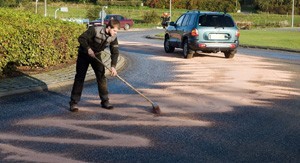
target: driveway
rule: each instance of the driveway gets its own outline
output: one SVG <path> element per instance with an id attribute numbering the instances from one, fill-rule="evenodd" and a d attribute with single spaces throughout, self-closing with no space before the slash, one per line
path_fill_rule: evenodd
<path id="1" fill-rule="evenodd" d="M 222 54 L 198 54 L 192 59 L 183 59 L 181 50 L 176 50 L 174 54 L 166 54 L 163 49 L 163 40 L 148 40 L 144 36 L 160 31 L 152 30 L 148 31 L 126 31 L 118 33 L 121 52 L 127 60 L 127 67 L 118 74 L 130 83 L 160 106 L 162 113 L 161 117 L 151 113 L 152 109 L 151 105 L 116 78 L 109 78 L 110 98 L 116 109 L 110 111 L 101 109 L 95 82 L 86 83 L 78 113 L 72 113 L 67 110 L 71 87 L 55 92 L 51 91 L 31 93 L 1 98 L 0 121 L 0 159 L 4 162 L 151 162 L 300 162 L 300 126 L 299 122 L 300 114 L 299 110 L 300 102 L 300 70 L 299 57 L 292 60 L 270 57 L 266 53 L 284 53 L 289 56 L 295 54 L 276 51 L 257 50 L 253 56 L 251 50 L 240 48 L 235 58 L 231 59 L 225 59 Z"/>

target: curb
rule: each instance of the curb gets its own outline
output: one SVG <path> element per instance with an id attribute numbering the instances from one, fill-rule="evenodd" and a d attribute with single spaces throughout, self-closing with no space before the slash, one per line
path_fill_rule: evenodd
<path id="1" fill-rule="evenodd" d="M 66 87 L 68 86 L 72 86 L 73 84 L 76 70 L 75 66 L 77 65 L 75 64 L 71 66 L 75 67 L 73 69 L 73 71 L 74 73 L 72 78 L 67 80 L 62 81 L 58 83 L 55 83 L 47 84 L 47 89 L 45 90 L 52 91 L 57 91 L 61 90 Z M 85 83 L 90 82 L 96 79 L 93 69 L 89 66 L 86 76 L 85 81 Z M 123 56 L 119 55 L 119 56 L 116 69 L 118 70 L 122 70 L 125 66 L 126 64 L 126 60 Z M 106 56 L 102 58 L 103 63 L 109 66 L 110 64 L 111 59 L 108 57 L 110 57 L 109 53 L 106 53 Z M 105 75 L 108 76 L 110 75 L 110 73 L 106 68 Z M 1 94 L 0 96 L 1 98 Z"/>
<path id="2" fill-rule="evenodd" d="M 76 71 L 76 63 L 65 68 L 61 69 L 38 74 L 31 75 L 27 75 L 11 78 L 0 80 L 0 97 L 24 93 L 40 91 L 58 91 L 64 89 L 69 86 L 73 86 L 74 78 Z M 126 63 L 126 59 L 120 54 L 118 59 L 118 63 L 116 69 L 121 71 L 125 67 Z M 93 70 L 90 65 L 86 75 L 85 82 L 93 81 L 96 78 L 94 74 Z M 110 53 L 104 50 L 104 55 L 101 56 L 103 61 L 106 65 L 110 66 Z M 111 73 L 108 71 L 106 71 L 106 77 Z"/>
<path id="3" fill-rule="evenodd" d="M 238 46 L 245 48 L 254 48 L 259 49 L 274 50 L 284 51 L 291 52 L 300 53 L 300 50 L 286 49 L 285 48 L 271 47 L 258 46 L 246 45 L 241 44 Z"/>

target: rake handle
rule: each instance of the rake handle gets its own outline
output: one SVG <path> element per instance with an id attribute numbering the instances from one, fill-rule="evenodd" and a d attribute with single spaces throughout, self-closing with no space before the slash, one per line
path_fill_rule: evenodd
<path id="1" fill-rule="evenodd" d="M 123 82 L 133 90 L 143 97 L 153 105 L 155 105 L 154 102 L 140 92 L 136 89 L 129 83 L 122 78 L 117 74 L 116 77 Z M 111 72 L 113 71 L 99 59 L 96 57 L 94 58 L 100 63 Z"/>

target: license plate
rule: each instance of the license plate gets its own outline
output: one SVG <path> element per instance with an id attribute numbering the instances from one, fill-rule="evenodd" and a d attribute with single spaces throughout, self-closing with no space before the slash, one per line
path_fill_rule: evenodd
<path id="1" fill-rule="evenodd" d="M 217 39 L 222 40 L 227 39 L 225 36 L 225 34 L 209 34 L 209 39 Z"/>

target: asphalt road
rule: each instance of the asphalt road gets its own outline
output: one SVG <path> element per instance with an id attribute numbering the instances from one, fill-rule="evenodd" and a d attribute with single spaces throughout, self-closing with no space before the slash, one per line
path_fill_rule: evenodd
<path id="1" fill-rule="evenodd" d="M 144 36 L 160 32 L 157 30 L 149 31 L 123 31 L 118 34 L 121 52 L 128 59 L 128 66 L 118 74 L 159 105 L 163 113 L 160 117 L 151 113 L 151 105 L 116 78 L 109 78 L 110 98 L 116 109 L 109 111 L 100 108 L 96 84 L 92 82 L 85 85 L 79 112 L 75 113 L 68 112 L 68 104 L 70 93 L 70 87 L 57 92 L 38 92 L 0 98 L 0 161 L 5 162 L 300 162 L 300 156 L 300 97 L 300 55 L 292 53 L 254 49 L 238 49 L 238 53 L 234 59 L 225 59 L 223 54 L 197 54 L 193 59 L 187 60 L 182 58 L 181 50 L 176 50 L 173 55 L 164 53 L 162 40 L 145 39 Z"/>

